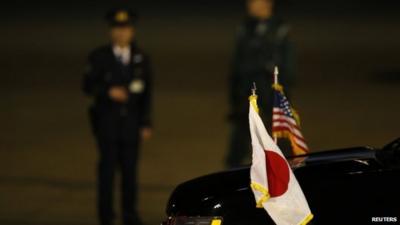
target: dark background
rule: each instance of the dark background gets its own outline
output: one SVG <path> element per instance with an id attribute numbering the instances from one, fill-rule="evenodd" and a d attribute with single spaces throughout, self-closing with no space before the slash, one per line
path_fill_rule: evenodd
<path id="1" fill-rule="evenodd" d="M 96 150 L 89 130 L 86 109 L 90 101 L 81 94 L 80 84 L 88 51 L 107 41 L 107 28 L 103 20 L 104 11 L 119 2 L 102 2 L 96 1 L 76 2 L 64 1 L 3 2 L 0 11 L 0 103 L 0 224 L 81 224 L 95 224 L 95 212 L 94 171 L 96 159 Z M 204 0 L 200 1 L 146 1 L 127 2 L 139 10 L 141 17 L 139 28 L 139 42 L 152 57 L 156 74 L 155 113 L 155 137 L 143 146 L 140 168 L 140 210 L 146 223 L 156 224 L 163 218 L 165 203 L 169 194 L 177 183 L 207 173 L 223 169 L 222 162 L 225 153 L 229 127 L 225 119 L 227 112 L 227 78 L 235 31 L 244 14 L 243 0 L 227 1 Z M 292 25 L 292 37 L 296 45 L 297 58 L 296 81 L 292 102 L 300 110 L 304 134 L 312 151 L 318 151 L 358 145 L 381 146 L 400 135 L 399 105 L 400 89 L 400 5 L 394 1 L 310 1 L 287 1 L 278 2 L 277 12 Z"/>

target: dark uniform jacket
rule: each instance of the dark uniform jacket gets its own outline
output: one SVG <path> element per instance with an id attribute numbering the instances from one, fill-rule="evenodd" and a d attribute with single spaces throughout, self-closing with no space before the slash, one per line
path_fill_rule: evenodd
<path id="1" fill-rule="evenodd" d="M 260 21 L 249 17 L 241 26 L 238 33 L 234 54 L 232 65 L 230 81 L 230 95 L 231 115 L 233 119 L 240 117 L 247 118 L 248 108 L 248 97 L 254 82 L 256 82 L 257 90 L 257 94 L 259 97 L 259 105 L 262 113 L 270 114 L 272 109 L 272 93 L 271 86 L 273 83 L 273 74 L 274 66 L 278 66 L 280 73 L 279 78 L 281 85 L 282 83 L 287 91 L 289 82 L 292 78 L 292 53 L 291 44 L 288 37 L 289 27 L 279 19 L 273 17 L 265 21 Z"/>
<path id="2" fill-rule="evenodd" d="M 89 56 L 89 63 L 88 70 L 84 77 L 83 84 L 83 89 L 86 94 L 93 97 L 94 101 L 90 109 L 90 116 L 93 130 L 95 135 L 99 138 L 111 140 L 136 140 L 140 127 L 146 127 L 151 126 L 151 94 L 152 85 L 151 78 L 152 74 L 148 57 L 143 53 L 144 52 L 133 44 L 131 48 L 131 59 L 128 65 L 122 64 L 114 55 L 111 45 L 96 48 Z M 118 103 L 110 99 L 108 93 L 111 86 L 124 86 L 129 92 L 129 99 L 127 103 Z"/>

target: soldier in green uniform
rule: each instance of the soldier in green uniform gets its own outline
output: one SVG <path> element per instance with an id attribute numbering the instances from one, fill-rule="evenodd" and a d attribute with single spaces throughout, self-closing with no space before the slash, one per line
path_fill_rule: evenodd
<path id="1" fill-rule="evenodd" d="M 248 156 L 250 151 L 250 137 L 248 123 L 248 98 L 253 82 L 257 83 L 257 92 L 261 114 L 268 129 L 271 130 L 273 96 L 271 86 L 273 83 L 273 73 L 275 65 L 279 67 L 280 75 L 279 79 L 281 84 L 283 84 L 286 92 L 290 88 L 293 72 L 292 47 L 289 37 L 289 26 L 275 16 L 273 13 L 274 0 L 247 0 L 247 11 L 248 15 L 238 31 L 229 81 L 230 94 L 229 92 L 231 133 L 228 153 L 226 159 L 226 165 L 229 167 L 235 167 L 240 166 L 246 156 Z"/>

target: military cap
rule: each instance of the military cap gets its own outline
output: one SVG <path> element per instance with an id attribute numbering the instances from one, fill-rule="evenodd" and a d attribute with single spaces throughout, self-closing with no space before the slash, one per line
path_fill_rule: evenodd
<path id="1" fill-rule="evenodd" d="M 106 19 L 108 22 L 110 26 L 123 26 L 134 25 L 137 21 L 137 15 L 135 12 L 128 8 L 117 8 L 110 10 L 106 15 Z"/>

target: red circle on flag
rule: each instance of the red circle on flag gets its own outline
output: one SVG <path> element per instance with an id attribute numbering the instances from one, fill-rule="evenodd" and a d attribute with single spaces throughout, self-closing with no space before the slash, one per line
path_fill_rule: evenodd
<path id="1" fill-rule="evenodd" d="M 275 152 L 271 151 L 265 150 L 266 165 L 268 185 L 269 193 L 271 197 L 278 197 L 282 195 L 287 191 L 290 177 L 289 168 L 286 160 L 282 156 Z"/>

